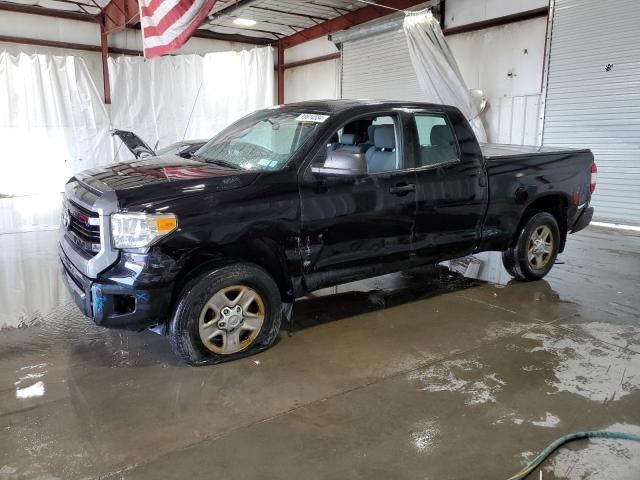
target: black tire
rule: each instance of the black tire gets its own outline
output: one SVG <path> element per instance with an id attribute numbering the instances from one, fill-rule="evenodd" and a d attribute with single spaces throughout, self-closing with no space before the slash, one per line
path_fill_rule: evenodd
<path id="1" fill-rule="evenodd" d="M 546 276 L 552 268 L 557 257 L 560 243 L 560 231 L 556 220 L 554 216 L 546 212 L 542 212 L 534 215 L 527 221 L 521 230 L 514 244 L 502 253 L 503 264 L 508 273 L 516 279 L 522 281 L 533 281 L 538 280 Z M 533 234 L 539 231 L 545 227 L 547 227 L 552 237 L 552 248 L 549 254 L 545 254 L 545 259 L 544 263 L 540 262 L 540 267 L 529 261 L 529 249 Z"/>
<path id="2" fill-rule="evenodd" d="M 282 315 L 281 297 L 278 287 L 272 278 L 264 269 L 249 263 L 238 263 L 219 267 L 198 276 L 186 283 L 178 297 L 175 310 L 169 324 L 168 335 L 174 353 L 188 364 L 194 366 L 214 364 L 233 360 L 255 354 L 268 348 L 274 343 L 280 330 Z M 206 346 L 199 333 L 201 315 L 205 307 L 213 296 L 234 285 L 243 285 L 254 291 L 261 297 L 264 319 L 257 335 L 248 346 L 234 353 L 224 354 L 216 353 Z"/>

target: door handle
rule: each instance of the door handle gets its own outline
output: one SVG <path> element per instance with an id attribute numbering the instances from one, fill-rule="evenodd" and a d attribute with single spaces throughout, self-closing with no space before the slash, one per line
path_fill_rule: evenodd
<path id="1" fill-rule="evenodd" d="M 395 186 L 390 188 L 390 193 L 398 195 L 407 195 L 407 194 L 415 191 L 415 185 L 413 184 L 399 184 Z"/>

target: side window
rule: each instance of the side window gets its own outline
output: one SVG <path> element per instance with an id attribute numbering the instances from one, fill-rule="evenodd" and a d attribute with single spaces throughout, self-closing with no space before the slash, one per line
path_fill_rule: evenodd
<path id="1" fill-rule="evenodd" d="M 418 135 L 419 149 L 420 149 L 418 161 L 416 162 L 418 167 L 436 165 L 459 160 L 459 154 L 453 130 L 446 116 L 437 114 L 428 114 L 414 114 L 415 122 Z"/>
<path id="2" fill-rule="evenodd" d="M 321 152 L 312 164 L 317 166 L 332 160 L 331 152 L 347 153 L 351 155 L 361 156 L 366 163 L 368 173 L 375 173 L 403 169 L 402 159 L 397 150 L 397 143 L 399 134 L 397 117 L 390 115 L 374 115 L 367 117 L 361 117 L 346 124 L 339 129 L 331 136 L 327 146 L 326 152 Z"/>

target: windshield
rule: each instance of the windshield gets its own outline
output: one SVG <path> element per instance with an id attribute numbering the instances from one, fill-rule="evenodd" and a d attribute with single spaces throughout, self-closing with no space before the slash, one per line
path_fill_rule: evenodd
<path id="1" fill-rule="evenodd" d="M 278 170 L 283 168 L 291 157 L 302 145 L 306 140 L 329 116 L 299 112 L 279 113 L 275 110 L 272 115 L 267 116 L 262 112 L 250 116 L 231 126 L 198 150 L 196 154 L 197 159 L 211 163 L 218 164 L 232 168 L 250 170 Z"/>

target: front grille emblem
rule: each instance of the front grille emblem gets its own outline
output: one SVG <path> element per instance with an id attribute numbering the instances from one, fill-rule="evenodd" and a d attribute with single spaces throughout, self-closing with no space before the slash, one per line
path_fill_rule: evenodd
<path id="1" fill-rule="evenodd" d="M 65 230 L 69 230 L 71 222 L 71 219 L 69 210 L 65 209 L 62 214 L 62 223 Z"/>

